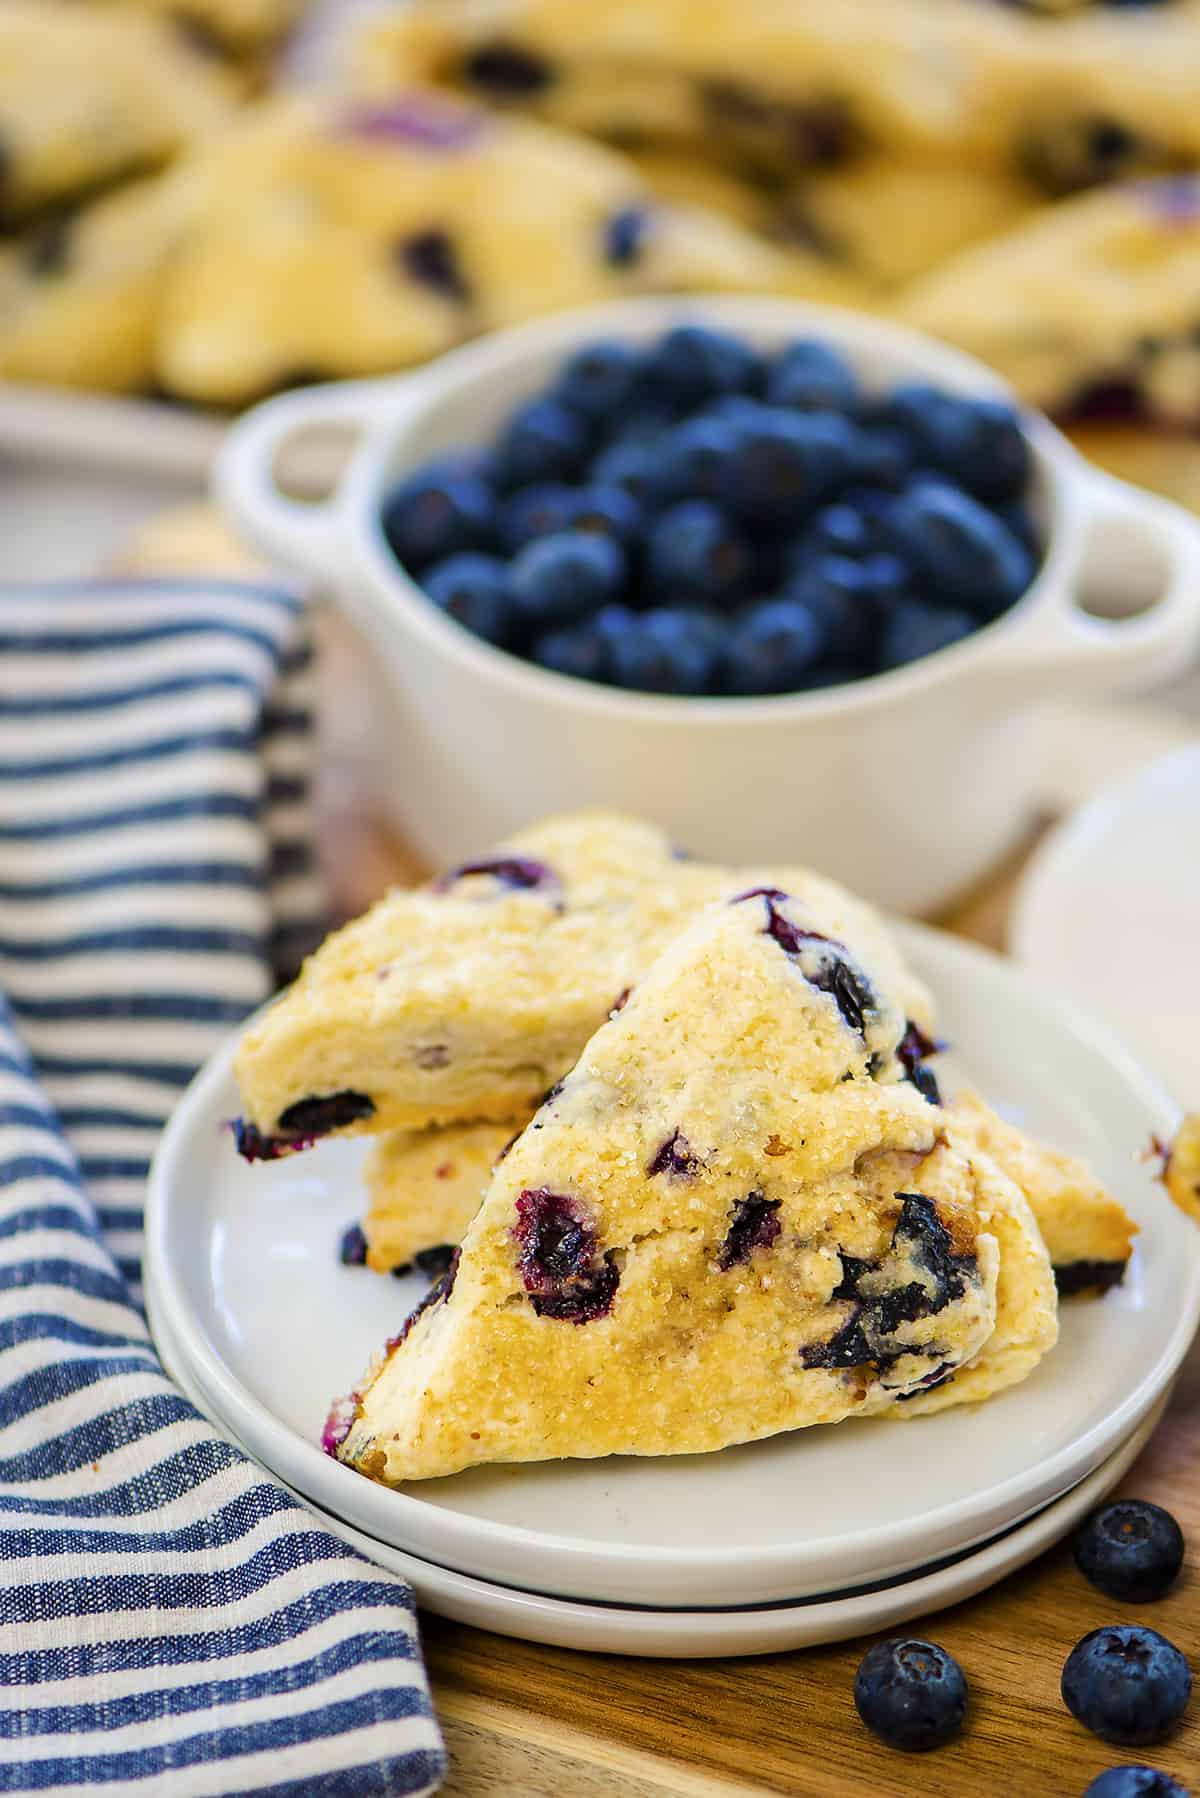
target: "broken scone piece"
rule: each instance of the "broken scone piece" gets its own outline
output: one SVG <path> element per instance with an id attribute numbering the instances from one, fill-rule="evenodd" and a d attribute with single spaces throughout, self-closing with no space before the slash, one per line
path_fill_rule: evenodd
<path id="1" fill-rule="evenodd" d="M 369 1203 L 362 1225 L 367 1247 L 366 1262 L 374 1271 L 384 1273 L 407 1267 L 419 1255 L 445 1244 L 458 1245 L 479 1206 L 495 1164 L 503 1149 L 528 1121 L 483 1122 L 390 1133 L 377 1140 L 364 1170 Z"/>
<path id="2" fill-rule="evenodd" d="M 825 932 L 821 915 L 797 896 L 757 887 L 706 913 L 666 949 L 500 1162 L 456 1263 L 420 1306 L 356 1394 L 332 1415 L 324 1443 L 345 1462 L 385 1484 L 439 1476 L 482 1462 L 706 1451 L 844 1417 L 983 1397 L 1027 1373 L 1056 1338 L 1055 1292 L 1048 1258 L 1023 1198 L 986 1156 L 961 1152 L 941 1112 L 908 1079 L 901 1054 L 908 1022 L 881 969 Z"/>
<path id="3" fill-rule="evenodd" d="M 1060 1296 L 1102 1292 L 1122 1282 L 1138 1227 L 1115 1198 L 1108 1194 L 1081 1159 L 1041 1145 L 992 1111 L 978 1095 L 966 1089 L 956 1094 L 947 1114 L 965 1138 L 987 1153 L 1022 1191 L 1030 1205 L 1050 1255 Z"/>
<path id="4" fill-rule="evenodd" d="M 1171 1199 L 1177 1207 L 1196 1222 L 1200 1222 L 1200 1113 L 1192 1113 L 1185 1117 L 1171 1143 L 1161 1150 L 1162 1162 L 1161 1179 Z"/>
<path id="5" fill-rule="evenodd" d="M 533 1107 L 574 1061 L 589 1038 L 660 953 L 704 907 L 749 885 L 784 887 L 815 909 L 827 934 L 864 950 L 921 1034 L 932 1030 L 929 996 L 907 969 L 874 910 L 833 883 L 802 870 L 737 872 L 677 858 L 662 830 L 616 813 L 586 812 L 546 821 L 419 891 L 397 891 L 323 943 L 292 987 L 245 1032 L 234 1067 L 245 1110 L 236 1141 L 248 1159 L 269 1158 L 304 1147 L 324 1134 L 420 1128 L 453 1121 L 502 1120 Z"/>

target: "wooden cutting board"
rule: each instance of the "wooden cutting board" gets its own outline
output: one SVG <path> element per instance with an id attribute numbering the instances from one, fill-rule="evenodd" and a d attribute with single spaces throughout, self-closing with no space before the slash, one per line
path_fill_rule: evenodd
<path id="1" fill-rule="evenodd" d="M 1145 1607 L 1120 1607 L 1091 1588 L 1073 1568 L 1068 1546 L 1059 1548 L 984 1595 L 911 1627 L 952 1651 L 966 1671 L 973 1694 L 967 1729 L 960 1741 L 930 1756 L 906 1756 L 884 1749 L 860 1725 L 852 1701 L 853 1674 L 867 1641 L 764 1658 L 688 1662 L 637 1660 L 528 1645 L 425 1615 L 422 1625 L 434 1697 L 452 1759 L 446 1794 L 472 1798 L 728 1798 L 765 1793 L 821 1798 L 1072 1798 L 1108 1765 L 1142 1761 L 1163 1768 L 1200 1796 L 1200 1693 L 1173 1742 L 1141 1753 L 1110 1749 L 1074 1724 L 1058 1696 L 1062 1664 L 1077 1639 L 1110 1621 L 1147 1621 L 1176 1642 L 1200 1674 L 1200 1354 L 1193 1350 L 1159 1430 L 1120 1488 L 1171 1508 L 1192 1543 L 1192 1562 L 1167 1600 Z M 410 882 L 422 870 L 373 809 L 364 764 L 371 746 L 361 733 L 357 649 L 343 627 L 329 614 L 321 619 L 322 745 L 317 830 L 338 911 L 352 916 L 392 884 Z M 1029 838 L 968 898 L 938 922 L 999 948 L 1012 887 L 1040 825 L 1032 820 Z M 224 563 L 210 518 L 170 520 L 143 544 L 131 565 L 162 571 Z"/>

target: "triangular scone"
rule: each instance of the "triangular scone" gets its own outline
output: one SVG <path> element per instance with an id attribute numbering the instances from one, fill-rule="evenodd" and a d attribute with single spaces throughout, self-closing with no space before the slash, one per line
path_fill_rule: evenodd
<path id="1" fill-rule="evenodd" d="M 928 995 L 906 969 L 876 913 L 833 883 L 801 870 L 739 873 L 677 858 L 661 830 L 630 818 L 596 811 L 549 820 L 423 890 L 395 892 L 332 937 L 308 960 L 295 984 L 248 1029 L 235 1068 L 245 1110 L 238 1146 L 250 1158 L 287 1152 L 332 1131 L 419 1128 L 438 1122 L 503 1119 L 536 1105 L 547 1088 L 569 1068 L 593 1032 L 660 952 L 704 906 L 750 885 L 778 885 L 800 896 L 821 916 L 826 933 L 860 948 L 919 1027 L 932 1028 Z"/>
<path id="2" fill-rule="evenodd" d="M 1200 177 L 1183 175 L 1125 184 L 1039 210 L 1012 231 L 958 255 L 907 289 L 897 300 L 896 311 L 905 322 L 943 338 L 987 361 L 1009 380 L 1024 400 L 1061 416 L 1136 416 L 1194 427 L 1200 417 L 1200 353 L 1194 340 L 1200 305 Z"/>
<path id="3" fill-rule="evenodd" d="M 377 1272 L 389 1272 L 410 1264 L 418 1254 L 446 1245 L 457 1246 L 478 1209 L 498 1156 L 529 1119 L 497 1123 L 479 1122 L 388 1133 L 376 1142 L 364 1171 L 369 1203 L 361 1224 L 367 1245 L 367 1265 Z"/>
<path id="4" fill-rule="evenodd" d="M 1117 1200 L 1108 1193 L 1081 1159 L 1041 1145 L 991 1110 L 977 1094 L 966 1090 L 956 1093 L 947 1113 L 961 1140 L 985 1152 L 1026 1197 L 1050 1255 L 1060 1296 L 1084 1292 L 1102 1292 L 1122 1281 L 1138 1228 Z"/>
<path id="5" fill-rule="evenodd" d="M 528 120 L 498 116 L 445 93 L 406 89 L 373 104 L 311 93 L 277 97 L 249 109 L 214 152 L 210 200 L 173 270 L 159 337 L 157 374 L 168 392 L 208 404 L 239 405 L 306 372 L 341 376 L 388 372 L 426 360 L 476 335 L 584 303 L 648 292 L 707 291 L 798 293 L 829 299 L 852 297 L 854 287 L 839 269 L 814 252 L 768 244 L 726 218 L 697 207 L 660 206 L 634 167 L 617 151 Z"/>
<path id="6" fill-rule="evenodd" d="M 500 1163 L 452 1272 L 427 1298 L 325 1439 L 344 1461 L 387 1484 L 448 1474 L 478 1462 L 706 1451 L 795 1428 L 878 1411 L 946 1379 L 983 1349 L 994 1329 L 1001 1244 L 975 1207 L 980 1181 L 965 1158 L 939 1137 L 944 1115 L 907 1081 L 897 1052 L 907 1025 L 877 971 L 825 936 L 810 908 L 779 891 L 755 891 L 711 910 L 664 953 Z M 1008 1213 L 1032 1262 L 1043 1264 L 1043 1327 L 1025 1333 L 1045 1347 L 1052 1337 L 1054 1297 L 1048 1262 L 1027 1212 L 1017 1201 Z M 1028 1358 L 996 1369 L 992 1386 L 1028 1370 Z"/>

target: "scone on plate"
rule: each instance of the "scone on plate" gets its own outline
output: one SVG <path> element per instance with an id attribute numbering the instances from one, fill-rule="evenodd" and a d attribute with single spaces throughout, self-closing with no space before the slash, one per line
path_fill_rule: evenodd
<path id="1" fill-rule="evenodd" d="M 375 1143 L 364 1170 L 368 1205 L 361 1225 L 367 1244 L 366 1265 L 383 1274 L 409 1266 L 419 1255 L 444 1245 L 458 1246 L 479 1206 L 495 1165 L 503 1150 L 529 1121 L 525 1118 L 498 1123 L 479 1122 L 388 1133 Z"/>
<path id="2" fill-rule="evenodd" d="M 1200 1112 L 1186 1116 L 1172 1141 L 1162 1152 L 1162 1181 L 1171 1199 L 1185 1213 L 1200 1223 Z"/>
<path id="3" fill-rule="evenodd" d="M 657 203 L 631 162 L 605 146 L 571 138 L 531 121 L 501 117 L 446 93 L 408 90 L 374 103 L 297 94 L 251 107 L 209 158 L 209 195 L 199 224 L 174 266 L 161 322 L 158 379 L 174 395 L 205 403 L 236 406 L 295 379 L 378 374 L 426 360 L 479 333 L 583 303 L 648 291 L 750 291 L 848 300 L 857 292 L 850 278 L 814 252 L 769 245 L 717 213 Z"/>
<path id="4" fill-rule="evenodd" d="M 73 4 L 68 0 L 5 0 L 0 7 L 0 144 L 4 148 L 0 181 L 0 220 L 9 228 L 51 204 L 59 204 L 120 177 L 155 169 L 187 145 L 220 129 L 230 119 L 239 88 L 228 72 L 192 45 L 166 21 L 126 8 Z"/>
<path id="5" fill-rule="evenodd" d="M 499 1165 L 454 1266 L 327 1427 L 326 1445 L 345 1462 L 388 1484 L 448 1474 L 478 1462 L 707 1451 L 800 1427 L 922 1403 L 981 1397 L 1028 1372 L 1056 1338 L 1055 1292 L 1049 1264 L 1028 1209 L 1010 1182 L 956 1150 L 939 1111 L 903 1075 L 904 1006 L 888 993 L 885 969 L 828 938 L 821 914 L 795 895 L 752 891 L 710 910 L 670 946 L 585 1051 Z M 998 1328 L 998 1290 L 1011 1261 L 1006 1330 L 988 1375 L 973 1376 Z"/>
<path id="6" fill-rule="evenodd" d="M 160 14 L 176 22 L 187 32 L 206 34 L 218 48 L 240 53 L 261 49 L 275 44 L 303 10 L 306 0 L 123 0 L 123 4 Z"/>
<path id="7" fill-rule="evenodd" d="M 956 257 L 906 290 L 895 307 L 904 322 L 942 337 L 995 366 L 1025 400 L 1061 417 L 1118 416 L 1194 428 L 1200 419 L 1200 349 L 1195 336 L 1200 317 L 1200 176 L 1180 176 L 1136 182 L 1094 193 L 1042 210 L 1017 229 Z"/>
<path id="8" fill-rule="evenodd" d="M 325 942 L 287 992 L 249 1027 L 239 1048 L 235 1069 L 244 1107 L 238 1146 L 249 1159 L 289 1152 L 331 1132 L 374 1131 L 480 1119 L 499 1121 L 533 1108 L 661 952 L 705 906 L 749 887 L 783 887 L 810 906 L 828 935 L 859 950 L 880 969 L 913 1023 L 932 1035 L 929 995 L 907 969 L 876 912 L 832 882 L 803 870 L 740 871 L 679 859 L 659 828 L 619 815 L 588 811 L 541 823 L 422 890 L 395 892 Z M 913 1037 L 907 1065 L 920 1061 L 919 1039 Z"/>
<path id="9" fill-rule="evenodd" d="M 984 1152 L 1013 1180 L 1029 1202 L 1050 1255 L 1060 1296 L 1100 1292 L 1122 1282 L 1138 1228 L 1116 1199 L 1107 1193 L 1081 1159 L 1040 1145 L 990 1109 L 976 1093 L 962 1089 L 946 1110 L 961 1138 Z"/>

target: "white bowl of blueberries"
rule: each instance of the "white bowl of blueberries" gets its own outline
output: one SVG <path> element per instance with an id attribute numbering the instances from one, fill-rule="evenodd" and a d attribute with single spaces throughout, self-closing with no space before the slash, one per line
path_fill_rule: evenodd
<path id="1" fill-rule="evenodd" d="M 655 814 L 688 850 L 735 861 L 811 860 L 897 909 L 930 910 L 974 878 L 1019 830 L 1037 793 L 1039 706 L 1049 698 L 1151 684 L 1187 661 L 1200 635 L 1200 535 L 1188 515 L 1090 468 L 1041 416 L 1023 414 L 987 369 L 946 347 L 876 319 L 798 302 L 740 298 L 644 298 L 563 315 L 481 340 L 413 374 L 314 388 L 266 402 L 235 424 L 217 468 L 218 492 L 235 523 L 263 549 L 330 588 L 367 636 L 387 720 L 378 758 L 382 790 L 413 844 L 433 862 L 449 861 L 541 814 L 595 803 Z M 359 427 L 358 446 L 334 494 L 314 506 L 284 497 L 272 477 L 280 447 L 297 432 L 332 423 Z"/>

